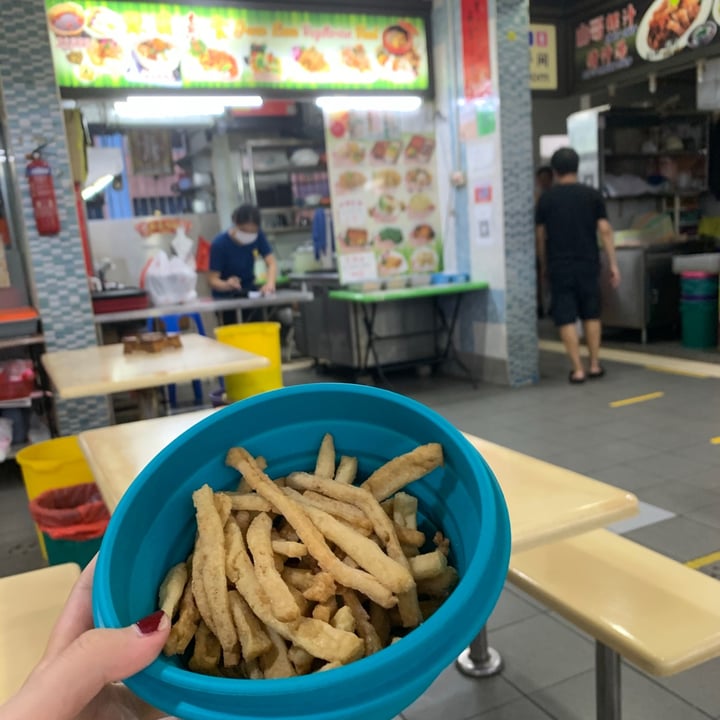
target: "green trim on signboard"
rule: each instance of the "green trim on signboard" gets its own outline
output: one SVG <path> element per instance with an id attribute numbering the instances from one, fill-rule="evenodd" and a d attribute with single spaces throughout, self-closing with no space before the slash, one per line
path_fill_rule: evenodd
<path id="1" fill-rule="evenodd" d="M 45 0 L 57 82 L 61 88 L 89 89 L 240 90 L 313 91 L 386 91 L 428 93 L 432 87 L 426 18 L 300 11 L 261 10 L 234 6 L 203 6 L 141 2 Z"/>

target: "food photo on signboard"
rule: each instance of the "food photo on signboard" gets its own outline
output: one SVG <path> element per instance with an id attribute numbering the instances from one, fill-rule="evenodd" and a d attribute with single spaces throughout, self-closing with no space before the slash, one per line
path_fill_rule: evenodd
<path id="1" fill-rule="evenodd" d="M 399 114 L 354 110 L 342 110 L 324 113 L 331 180 L 335 180 L 340 196 L 333 206 L 333 218 L 338 240 L 338 262 L 341 276 L 354 283 L 382 280 L 386 287 L 401 287 L 407 284 L 411 275 L 428 275 L 442 270 L 442 241 L 435 156 L 436 142 L 432 117 L 426 110 L 419 109 L 414 112 Z"/>
<path id="2" fill-rule="evenodd" d="M 581 84 L 599 80 L 620 72 L 647 66 L 649 72 L 655 72 L 654 68 L 669 60 L 693 62 L 693 58 L 702 58 L 712 54 L 712 45 L 717 42 L 718 26 L 720 22 L 720 9 L 716 0 L 637 0 L 616 5 L 600 13 L 586 13 L 574 22 L 574 48 L 576 81 Z"/>
<path id="3" fill-rule="evenodd" d="M 59 85 L 67 87 L 153 87 L 180 88 L 261 87 L 287 89 L 361 87 L 372 89 L 422 89 L 428 86 L 429 69 L 424 22 L 416 18 L 324 13 L 286 12 L 223 6 L 159 6 L 154 10 L 143 3 L 109 1 L 104 3 L 47 0 L 47 16 Z"/>

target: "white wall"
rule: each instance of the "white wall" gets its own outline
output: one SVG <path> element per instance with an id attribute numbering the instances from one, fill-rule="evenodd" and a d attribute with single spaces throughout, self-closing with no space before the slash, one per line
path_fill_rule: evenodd
<path id="1" fill-rule="evenodd" d="M 539 138 L 543 135 L 561 135 L 566 134 L 566 117 L 580 109 L 580 96 L 574 96 L 566 98 L 551 98 L 533 97 L 532 106 L 533 142 L 534 164 L 536 168 L 542 163 L 539 151 Z"/>
<path id="2" fill-rule="evenodd" d="M 93 220 L 88 222 L 89 239 L 93 261 L 97 267 L 106 257 L 114 263 L 115 268 L 107 273 L 107 279 L 112 280 L 134 287 L 138 286 L 141 271 L 150 256 L 152 249 L 158 247 L 158 242 L 167 252 L 174 235 L 167 235 L 152 238 L 153 242 L 149 244 L 147 239 L 140 236 L 135 227 L 140 222 L 152 220 L 154 218 L 134 218 L 119 220 Z M 196 244 L 200 235 L 210 242 L 221 231 L 216 213 L 197 215 L 189 214 L 172 217 L 172 219 L 181 218 L 192 223 L 191 229 L 188 235 Z"/>

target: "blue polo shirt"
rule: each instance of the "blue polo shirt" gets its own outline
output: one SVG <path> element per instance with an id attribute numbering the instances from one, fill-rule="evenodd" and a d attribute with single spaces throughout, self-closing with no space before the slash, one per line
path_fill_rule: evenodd
<path id="1" fill-rule="evenodd" d="M 255 250 L 264 258 L 272 253 L 272 249 L 264 233 L 260 231 L 257 238 L 253 243 L 246 245 L 240 245 L 233 240 L 227 230 L 216 237 L 211 245 L 209 269 L 214 272 L 219 272 L 221 279 L 225 280 L 233 276 L 240 278 L 243 290 L 256 290 L 254 272 Z M 212 296 L 218 298 L 233 297 L 233 292 L 223 292 L 212 290 Z"/>

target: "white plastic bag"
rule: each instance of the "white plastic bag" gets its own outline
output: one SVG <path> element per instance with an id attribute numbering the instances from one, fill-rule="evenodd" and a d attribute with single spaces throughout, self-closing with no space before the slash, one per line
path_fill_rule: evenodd
<path id="1" fill-rule="evenodd" d="M 13 431 L 13 422 L 11 419 L 4 417 L 0 417 L 0 462 L 3 462 L 7 458 L 12 443 Z"/>
<path id="2" fill-rule="evenodd" d="M 177 228 L 176 234 L 171 243 L 171 246 L 176 256 L 184 260 L 189 264 L 191 263 L 193 242 L 187 235 L 183 226 L 182 225 Z"/>
<path id="3" fill-rule="evenodd" d="M 193 301 L 197 296 L 196 288 L 197 274 L 195 268 L 175 255 L 171 258 L 163 251 L 159 251 L 150 262 L 145 273 L 144 285 L 154 306 L 163 306 Z"/>

